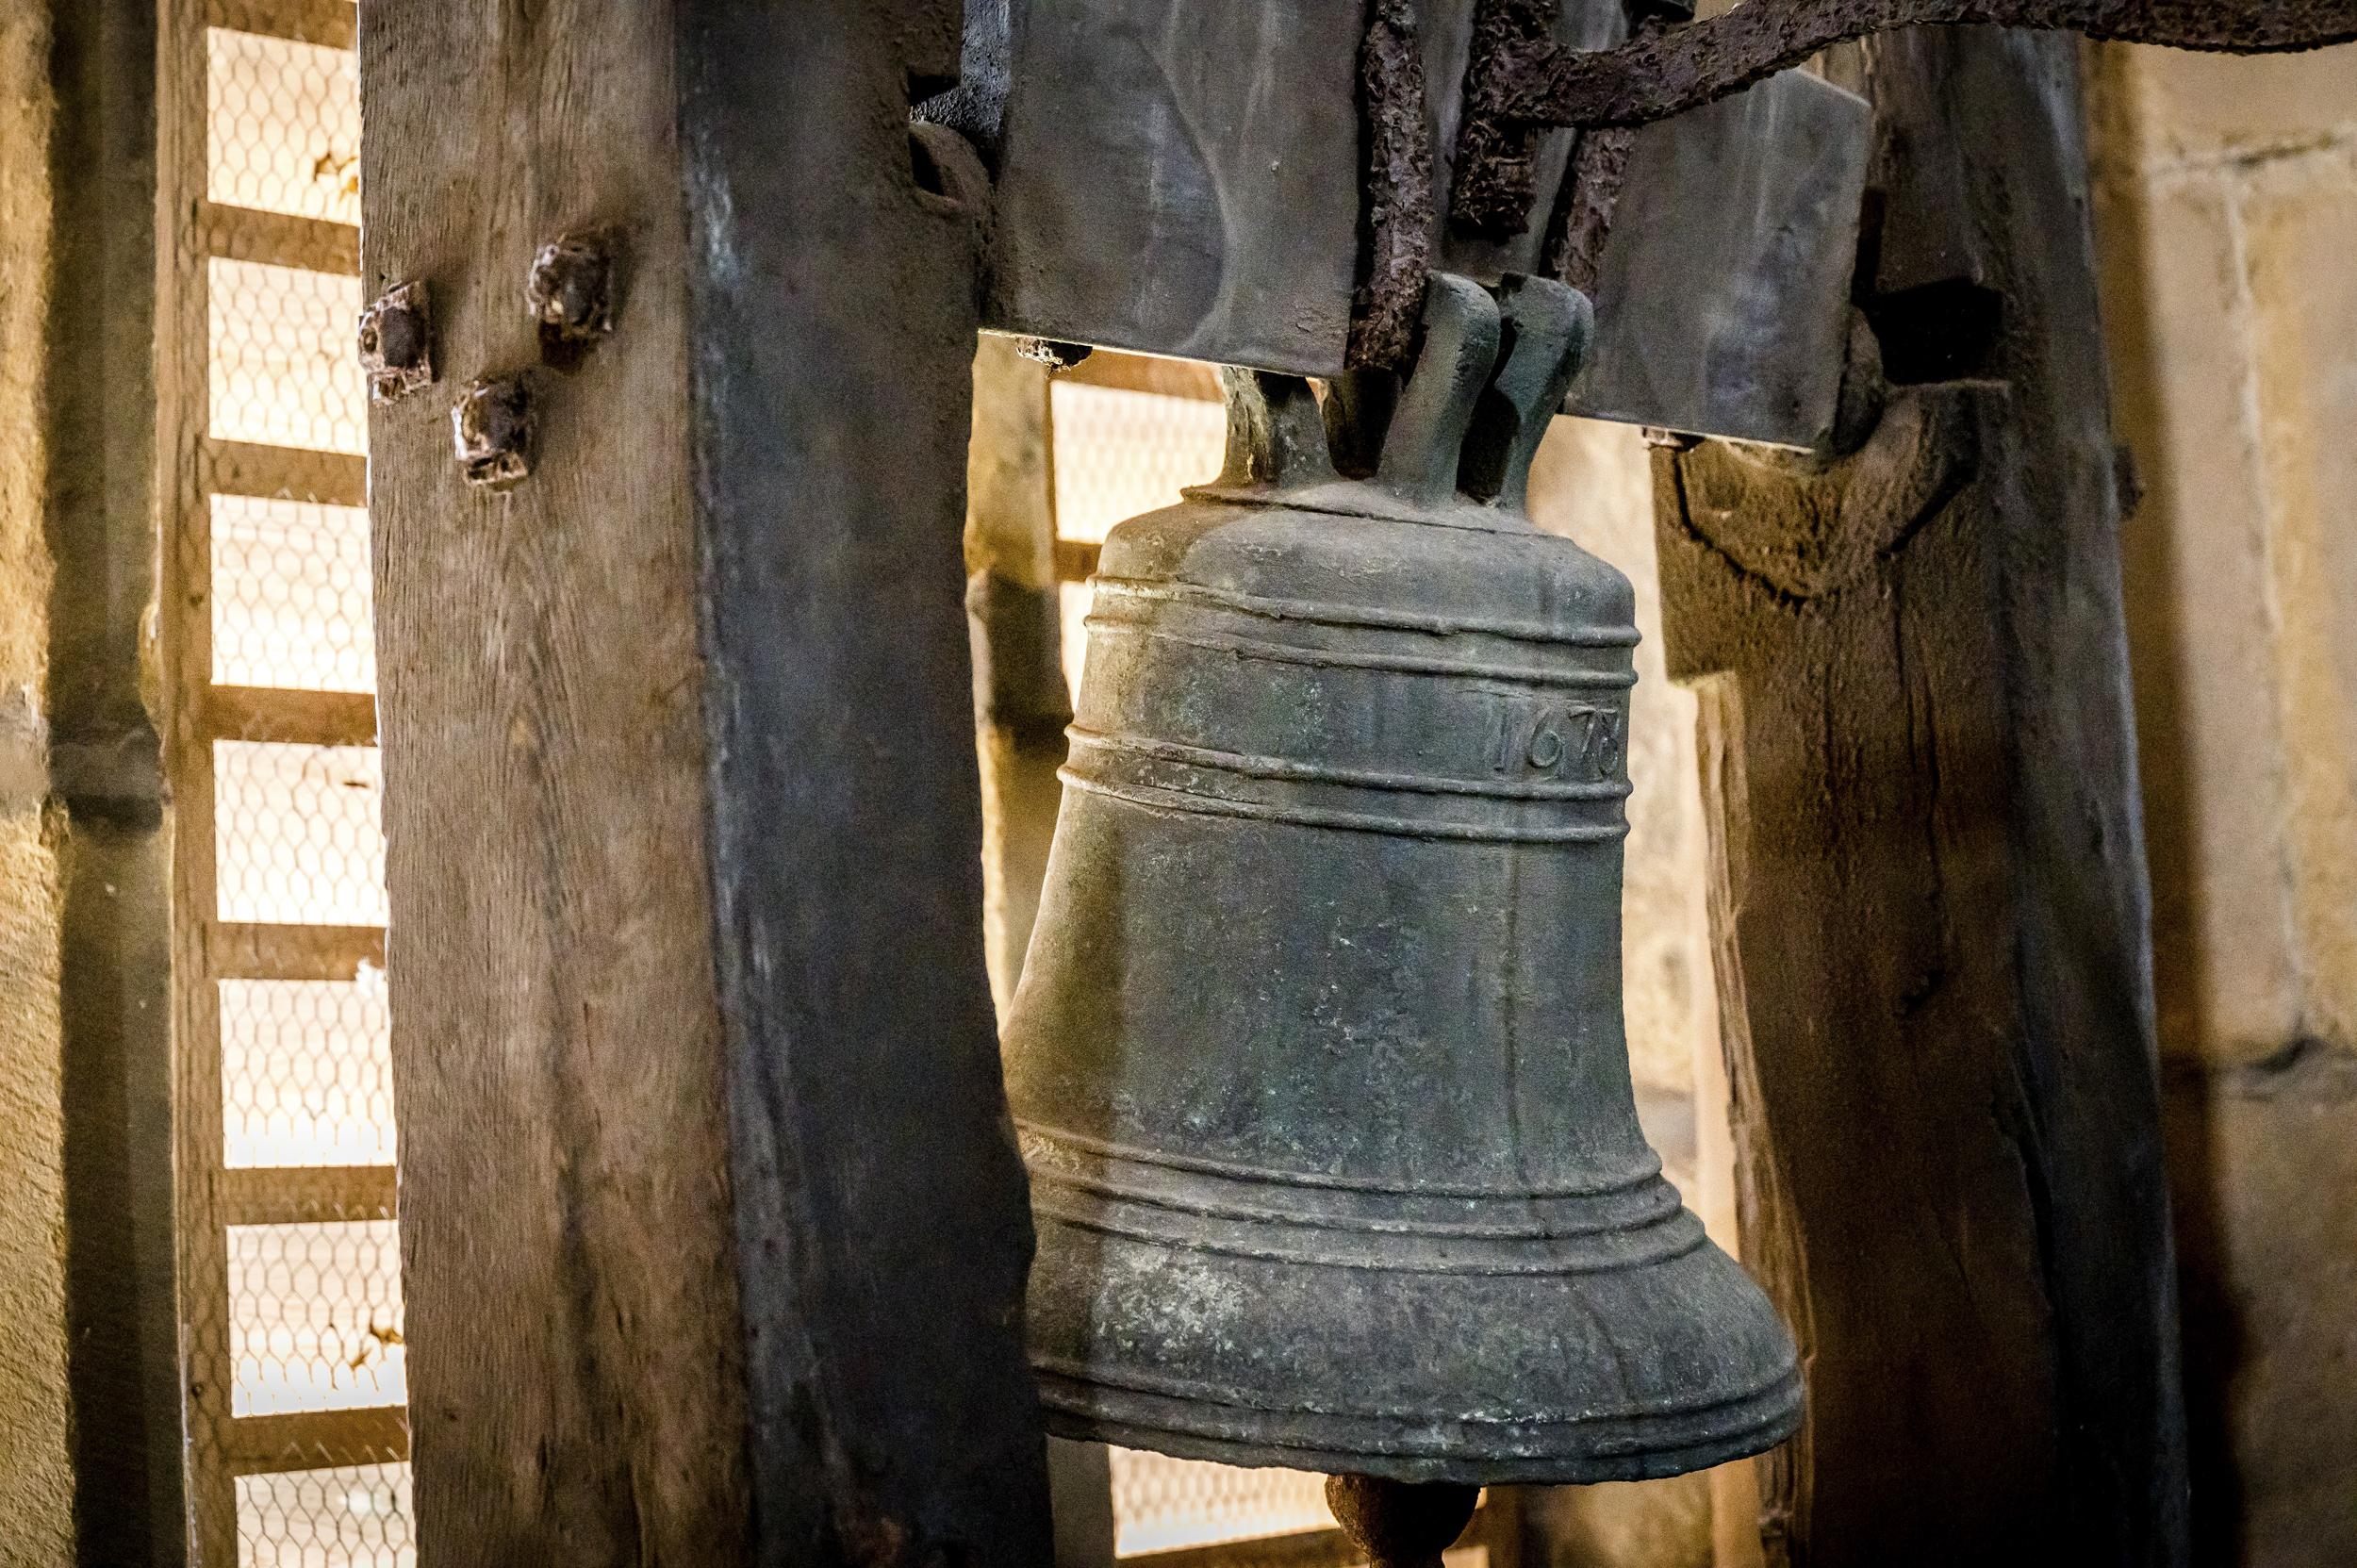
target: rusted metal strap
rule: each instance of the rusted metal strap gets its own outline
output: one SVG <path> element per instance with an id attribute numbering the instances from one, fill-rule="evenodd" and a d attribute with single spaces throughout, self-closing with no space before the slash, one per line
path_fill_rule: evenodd
<path id="1" fill-rule="evenodd" d="M 1422 309 L 1434 218 L 1433 161 L 1426 130 L 1426 89 L 1414 8 L 1409 0 L 1376 0 L 1360 50 L 1360 91 L 1366 164 L 1362 265 L 1348 341 L 1347 361 L 1353 369 L 1397 369 L 1409 359 Z"/>
<path id="2" fill-rule="evenodd" d="M 1453 224 L 1462 231 L 1500 241 L 1522 233 L 1527 225 L 1536 178 L 1537 153 L 1546 127 L 1537 121 L 1509 116 L 1496 98 L 1507 83 L 1524 79 L 1541 58 L 1552 58 L 1558 48 L 1553 37 L 1560 13 L 1560 0 L 1475 0 L 1465 80 L 1464 113 L 1457 147 L 1450 212 Z"/>
<path id="3" fill-rule="evenodd" d="M 1501 242 L 1524 232 L 1534 217 L 1538 150 L 1548 126 L 1519 114 L 1516 85 L 1568 52 L 1554 37 L 1562 0 L 1477 0 L 1472 28 L 1451 200 L 1451 223 L 1460 231 Z M 1599 126 L 1582 132 L 1559 190 L 1541 256 L 1547 274 L 1592 295 L 1635 140 L 1635 127 Z M 1684 0 L 1642 0 L 1628 8 L 1635 37 L 1648 37 L 1691 17 L 1691 6 Z"/>
<path id="4" fill-rule="evenodd" d="M 1635 127 L 1598 127 L 1582 133 L 1566 177 L 1555 224 L 1544 254 L 1544 264 L 1550 276 L 1593 296 L 1597 289 L 1604 248 L 1609 235 L 1636 140 Z"/>
<path id="5" fill-rule="evenodd" d="M 1836 43 L 1897 26 L 1975 24 L 2075 31 L 2095 39 L 2137 41 L 2206 52 L 2262 53 L 2298 51 L 2357 39 L 2357 0 L 1754 0 L 1722 15 L 1606 51 L 1581 53 L 1550 47 L 1505 58 L 1497 80 L 1485 84 L 1481 100 L 1508 119 L 1584 127 L 1640 124 L 1664 119 L 1733 93 Z"/>

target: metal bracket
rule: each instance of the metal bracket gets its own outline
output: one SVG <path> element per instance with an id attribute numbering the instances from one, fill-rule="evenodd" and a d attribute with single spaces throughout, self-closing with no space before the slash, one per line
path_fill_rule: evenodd
<path id="1" fill-rule="evenodd" d="M 1571 127 L 1583 131 L 1558 232 L 1548 249 L 1551 274 L 1586 290 L 1595 289 L 1597 265 L 1625 175 L 1634 128 L 1725 98 L 1834 44 L 1902 25 L 1982 24 L 2074 31 L 2089 36 L 2211 52 L 2258 53 L 2303 50 L 2357 38 L 2357 0 L 1788 0 L 1744 5 L 1703 23 L 1684 25 L 1691 10 L 1632 9 L 1632 40 L 1611 50 L 1568 50 L 1550 36 L 1561 0 L 1480 0 L 1463 91 L 1465 108 L 1456 146 L 1451 222 L 1467 232 L 1498 239 L 1525 232 L 1530 223 L 1534 180 L 1530 150 L 1545 126 Z"/>
<path id="2" fill-rule="evenodd" d="M 1643 125 L 1728 96 L 1837 43 L 1894 28 L 1980 24 L 2009 28 L 2057 28 L 2085 36 L 2228 55 L 2271 55 L 2322 47 L 2357 39 L 2357 0 L 1775 0 L 1775 5 L 1741 5 L 1726 14 L 1607 50 L 1574 52 L 1549 45 L 1492 57 L 1478 99 L 1490 115 L 1533 125 Z M 1474 129 L 1472 115 L 1461 147 L 1500 137 L 1497 124 Z"/>

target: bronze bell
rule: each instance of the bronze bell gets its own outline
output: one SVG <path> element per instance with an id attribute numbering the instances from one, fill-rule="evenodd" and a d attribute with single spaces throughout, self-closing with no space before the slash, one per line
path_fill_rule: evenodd
<path id="1" fill-rule="evenodd" d="M 1114 530 L 1103 547 L 1065 785 L 1034 937 L 1004 1034 L 1009 1093 L 1031 1181 L 1039 1241 L 1028 1304 L 1032 1359 L 1054 1432 L 1241 1465 L 1284 1465 L 1415 1482 L 1580 1482 L 1663 1476 L 1760 1451 L 1794 1429 L 1802 1395 L 1793 1342 L 1764 1296 L 1681 1205 L 1636 1121 L 1622 1016 L 1620 920 L 1634 596 L 1622 573 L 1523 515 L 1529 462 L 1591 332 L 1587 300 L 1558 284 L 1511 279 L 1500 300 L 1462 278 L 1433 279 L 1419 365 L 1401 392 L 1371 479 L 1339 479 L 1306 382 L 1229 371 L 1230 455 L 1220 481 Z"/>

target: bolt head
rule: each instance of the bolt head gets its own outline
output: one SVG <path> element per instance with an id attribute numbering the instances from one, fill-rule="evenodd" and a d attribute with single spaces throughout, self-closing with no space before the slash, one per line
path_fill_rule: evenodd
<path id="1" fill-rule="evenodd" d="M 422 283 L 409 281 L 390 290 L 363 311 L 358 322 L 358 353 L 374 402 L 390 402 L 430 384 L 435 375 L 431 353 L 431 335 L 426 290 Z"/>
<path id="2" fill-rule="evenodd" d="M 615 246 L 613 233 L 602 229 L 569 232 L 542 246 L 534 257 L 527 276 L 525 293 L 528 311 L 546 336 L 562 342 L 587 343 L 614 330 Z"/>
<path id="3" fill-rule="evenodd" d="M 467 482 L 479 488 L 505 491 L 528 477 L 532 470 L 536 427 L 529 388 L 520 378 L 477 380 L 463 390 L 452 412 L 454 454 Z"/>

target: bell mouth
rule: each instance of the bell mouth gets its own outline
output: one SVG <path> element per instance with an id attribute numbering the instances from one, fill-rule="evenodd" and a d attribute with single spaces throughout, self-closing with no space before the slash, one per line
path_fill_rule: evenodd
<path id="1" fill-rule="evenodd" d="M 1680 1474 L 1760 1451 L 1788 1437 L 1800 1422 L 1802 1386 L 1792 1342 L 1762 1293 L 1707 1237 L 1652 1163 L 1606 1180 L 1548 1192 L 1433 1191 L 1238 1167 L 1226 1162 L 1118 1147 L 1029 1124 L 1021 1131 L 1040 1235 L 1029 1302 L 1031 1354 L 1050 1429 L 1062 1435 L 1230 1463 L 1370 1474 L 1414 1481 L 1579 1483 Z"/>
<path id="2" fill-rule="evenodd" d="M 1698 1412 L 1648 1412 L 1582 1421 L 1575 1436 L 1527 1424 L 1455 1422 L 1426 1426 L 1406 1443 L 1394 1418 L 1210 1408 L 1196 1397 L 1119 1389 L 1033 1362 L 1048 1429 L 1053 1435 L 1245 1468 L 1278 1467 L 1329 1474 L 1362 1474 L 1416 1483 L 1577 1485 L 1657 1478 L 1689 1473 L 1766 1451 L 1794 1434 L 1803 1414 L 1803 1384 L 1797 1364 L 1753 1392 Z"/>

